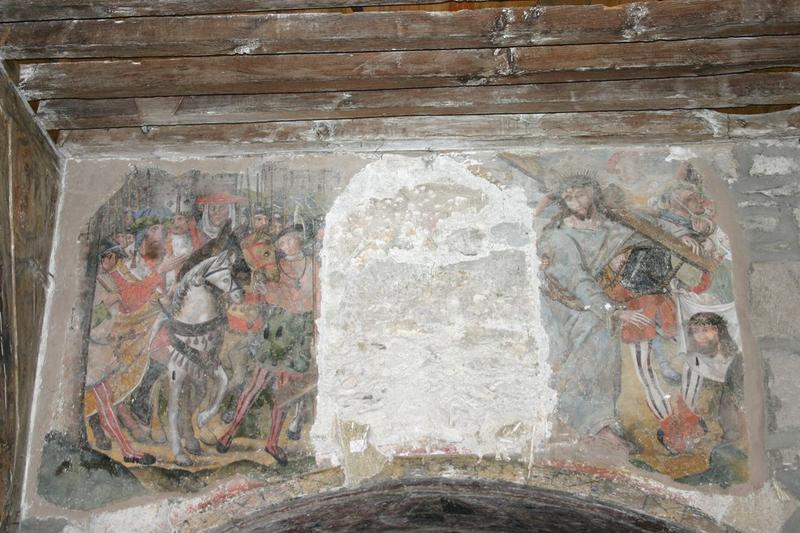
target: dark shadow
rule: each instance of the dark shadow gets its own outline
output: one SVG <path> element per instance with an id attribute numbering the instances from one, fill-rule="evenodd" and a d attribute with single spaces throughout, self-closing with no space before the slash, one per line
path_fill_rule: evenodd
<path id="1" fill-rule="evenodd" d="M 645 531 L 674 532 L 689 530 L 679 525 L 592 498 L 586 498 L 555 491 L 502 482 L 471 480 L 420 479 L 388 482 L 330 493 L 313 495 L 261 510 L 245 518 L 234 521 L 216 531 L 388 531 L 502 531 L 506 532 Z"/>

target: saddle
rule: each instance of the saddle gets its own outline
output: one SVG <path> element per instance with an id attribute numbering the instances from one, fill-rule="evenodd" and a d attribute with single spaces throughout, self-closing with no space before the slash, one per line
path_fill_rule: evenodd
<path id="1" fill-rule="evenodd" d="M 227 317 L 223 314 L 211 320 L 197 324 L 188 324 L 172 319 L 168 320 L 167 330 L 171 344 L 176 353 L 175 364 L 195 375 L 197 368 L 207 375 L 213 373 L 220 364 L 219 358 L 217 356 L 224 337 L 224 328 L 227 322 Z M 200 350 L 196 348 L 203 340 L 207 341 L 205 350 Z M 183 339 L 192 339 L 187 341 Z"/>

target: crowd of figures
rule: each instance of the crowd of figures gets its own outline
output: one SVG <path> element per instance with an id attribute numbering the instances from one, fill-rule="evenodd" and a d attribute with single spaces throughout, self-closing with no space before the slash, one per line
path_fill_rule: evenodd
<path id="1" fill-rule="evenodd" d="M 620 188 L 613 185 L 604 187 L 589 173 L 573 175 L 561 181 L 558 190 L 545 195 L 537 211 L 546 219 L 539 242 L 545 310 L 551 323 L 551 364 L 558 396 L 557 413 L 561 429 L 591 443 L 604 443 L 626 454 L 640 467 L 661 471 L 687 483 L 735 483 L 747 479 L 747 438 L 743 417 L 743 366 L 731 278 L 730 241 L 716 222 L 714 204 L 705 193 L 702 178 L 691 166 L 683 165 L 674 180 L 643 205 L 634 205 Z M 622 402 L 621 387 L 627 385 L 630 402 Z"/>
<path id="2" fill-rule="evenodd" d="M 315 319 L 319 316 L 319 271 L 323 226 L 321 213 L 290 213 L 232 193 L 235 188 L 194 196 L 183 194 L 169 208 L 152 204 L 129 209 L 99 241 L 90 334 L 86 344 L 85 416 L 95 448 L 106 451 L 116 445 L 125 462 L 147 464 L 171 461 L 181 466 L 192 465 L 191 455 L 228 453 L 256 410 L 264 450 L 280 466 L 289 462 L 282 443 L 302 437 L 313 415 L 317 379 Z M 646 201 L 613 185 L 602 186 L 591 173 L 568 176 L 543 195 L 537 210 L 543 305 L 551 343 L 550 360 L 557 397 L 557 433 L 615 448 L 640 467 L 659 471 L 687 483 L 735 483 L 747 479 L 747 431 L 744 423 L 743 362 L 732 284 L 730 243 L 717 223 L 714 204 L 704 190 L 703 177 L 685 164 L 672 181 Z M 212 442 L 195 435 L 213 425 Z"/>
<path id="3" fill-rule="evenodd" d="M 289 439 L 299 439 L 313 412 L 316 381 L 314 320 L 319 310 L 318 279 L 323 228 L 321 217 L 296 212 L 288 216 L 275 206 L 266 207 L 224 191 L 219 191 L 172 203 L 176 211 L 155 205 L 126 210 L 122 224 L 99 241 L 96 279 L 87 352 L 84 410 L 95 448 L 109 451 L 115 442 L 125 462 L 148 465 L 168 459 L 181 466 L 192 465 L 191 455 L 206 454 L 194 431 L 214 421 L 219 430 L 213 443 L 218 453 L 227 453 L 248 413 L 259 398 L 268 398 L 271 413 L 258 421 L 267 437 L 263 448 L 280 465 L 287 465 L 287 454 L 279 443 L 284 428 Z M 169 458 L 141 451 L 145 446 L 152 451 L 168 441 L 171 454 Z"/>

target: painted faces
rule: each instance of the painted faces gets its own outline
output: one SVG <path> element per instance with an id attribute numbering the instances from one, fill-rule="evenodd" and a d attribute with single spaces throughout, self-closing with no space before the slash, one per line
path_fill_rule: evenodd
<path id="1" fill-rule="evenodd" d="M 299 233 L 295 232 L 291 232 L 280 238 L 277 244 L 277 248 L 281 251 L 288 257 L 293 257 L 298 255 L 302 252 L 303 242 L 303 236 Z"/>
<path id="2" fill-rule="evenodd" d="M 141 250 L 142 255 L 147 258 L 155 260 L 161 257 L 163 249 L 163 226 L 160 224 L 155 224 L 147 228 L 145 232 Z"/>
<path id="3" fill-rule="evenodd" d="M 252 220 L 252 225 L 254 230 L 258 230 L 267 229 L 269 220 L 266 215 L 258 214 L 257 215 L 253 215 Z"/>
<path id="4" fill-rule="evenodd" d="M 173 234 L 180 235 L 185 234 L 189 232 L 189 216 L 182 214 L 178 214 L 174 217 L 171 228 Z"/>
<path id="5" fill-rule="evenodd" d="M 110 252 L 101 256 L 100 261 L 100 266 L 104 272 L 111 272 L 116 266 L 118 260 L 117 256 L 114 252 Z"/>
<path id="6" fill-rule="evenodd" d="M 159 242 L 159 244 L 162 240 L 163 225 L 159 224 L 155 224 L 148 227 L 145 233 L 145 240 Z"/>
<path id="7" fill-rule="evenodd" d="M 230 210 L 229 204 L 210 204 L 208 208 L 209 219 L 214 226 L 219 227 L 223 226 L 228 221 Z"/>
<path id="8" fill-rule="evenodd" d="M 716 355 L 719 351 L 720 343 L 718 326 L 710 324 L 694 325 L 689 329 L 696 348 L 699 352 L 708 355 Z"/>
<path id="9" fill-rule="evenodd" d="M 594 202 L 594 191 L 592 187 L 587 186 L 583 187 L 575 187 L 567 189 L 563 194 L 562 198 L 571 214 L 582 220 L 592 217 L 595 211 Z"/>
<path id="10" fill-rule="evenodd" d="M 707 201 L 699 194 L 693 191 L 680 189 L 673 192 L 670 199 L 671 209 L 678 212 L 684 212 L 690 215 L 700 215 L 705 214 Z"/>

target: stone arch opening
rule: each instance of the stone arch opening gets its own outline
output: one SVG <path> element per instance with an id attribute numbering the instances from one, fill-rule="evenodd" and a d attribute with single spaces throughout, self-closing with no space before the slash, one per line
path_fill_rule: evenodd
<path id="1" fill-rule="evenodd" d="M 329 530 L 382 531 L 391 530 L 414 531 L 503 531 L 507 532 L 628 531 L 689 531 L 679 525 L 616 505 L 552 490 L 503 482 L 479 480 L 447 480 L 438 478 L 391 481 L 300 498 L 266 508 L 222 527 L 216 531 L 269 532 Z"/>

